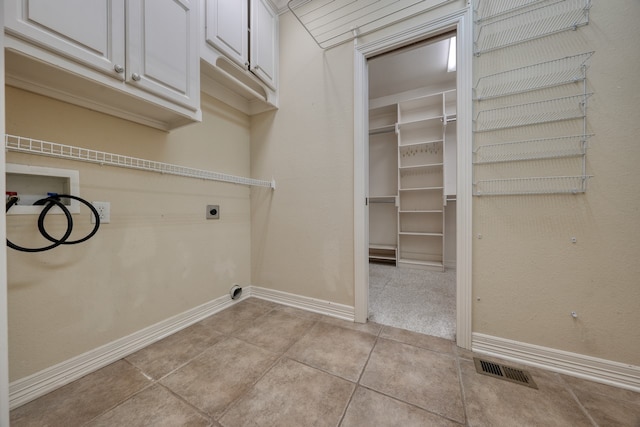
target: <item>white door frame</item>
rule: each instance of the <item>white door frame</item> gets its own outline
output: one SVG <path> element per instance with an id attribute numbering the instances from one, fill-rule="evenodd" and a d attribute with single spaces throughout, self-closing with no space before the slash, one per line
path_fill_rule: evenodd
<path id="1" fill-rule="evenodd" d="M 6 216 L 4 211 L 1 211 L 0 216 L 0 426 L 9 426 L 9 389 L 8 348 L 7 291 L 7 276 L 6 243 Z M 0 31 L 0 106 L 0 134 L 4 146 L 5 124 L 5 91 L 4 68 L 4 31 Z M 5 193 L 5 151 L 3 148 L 0 152 L 0 191 Z M 0 28 L 4 29 L 4 14 L 0 14 Z M 4 11 L 4 1 L 0 0 L 0 11 Z"/>
<path id="2" fill-rule="evenodd" d="M 366 322 L 368 315 L 368 211 L 366 204 L 368 193 L 368 149 L 365 145 L 368 141 L 368 72 L 367 59 L 371 57 L 417 41 L 423 40 L 448 30 L 457 30 L 457 166 L 456 273 L 456 300 L 457 310 L 456 329 L 457 345 L 467 349 L 471 349 L 472 317 L 472 125 L 472 69 L 473 47 L 472 18 L 470 7 L 468 6 L 460 10 L 435 20 L 375 41 L 355 46 L 354 51 L 354 244 L 355 322 Z"/>

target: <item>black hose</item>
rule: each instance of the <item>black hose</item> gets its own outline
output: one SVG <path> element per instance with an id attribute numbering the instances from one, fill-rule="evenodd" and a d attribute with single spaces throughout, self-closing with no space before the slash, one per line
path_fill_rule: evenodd
<path id="1" fill-rule="evenodd" d="M 72 217 L 69 211 L 62 202 L 51 197 L 43 200 L 49 203 L 48 206 L 52 206 L 55 205 L 61 208 L 67 219 L 67 229 L 65 233 L 61 238 L 57 240 L 51 245 L 39 248 L 27 248 L 16 245 L 7 238 L 7 246 L 13 249 L 20 251 L 33 253 L 46 251 L 54 248 L 62 244 L 67 240 L 71 233 L 73 228 L 73 222 Z M 17 197 L 10 197 L 6 204 L 6 212 L 8 212 L 11 207 L 17 203 L 18 199 Z M 39 222 L 44 220 L 44 216 L 42 212 L 40 215 Z"/>
<path id="2" fill-rule="evenodd" d="M 69 245 L 84 242 L 96 234 L 100 226 L 100 222 L 99 213 L 92 204 L 79 197 L 71 195 L 57 195 L 48 198 L 39 200 L 34 203 L 36 205 L 43 204 L 40 202 L 45 202 L 50 199 L 54 199 L 65 198 L 77 200 L 86 205 L 93 213 L 95 220 L 95 224 L 93 230 L 88 234 L 84 238 L 72 241 L 68 240 L 63 241 L 61 244 Z M 41 213 L 38 222 L 38 228 L 41 234 L 48 240 L 55 243 L 57 240 L 48 234 L 44 227 L 44 218 L 48 212 L 55 204 L 48 203 Z"/>

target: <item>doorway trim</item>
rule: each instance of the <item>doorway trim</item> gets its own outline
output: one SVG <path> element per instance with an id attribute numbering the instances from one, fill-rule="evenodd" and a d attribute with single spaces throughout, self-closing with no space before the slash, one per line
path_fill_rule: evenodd
<path id="1" fill-rule="evenodd" d="M 6 216 L 4 211 L 0 215 L 0 242 L 2 242 L 0 249 L 0 426 L 9 426 L 9 378 L 8 355 L 8 305 L 7 301 L 8 297 L 7 292 L 7 252 L 5 243 L 6 239 Z M 5 106 L 5 95 L 4 54 L 0 52 L 0 105 Z M 0 154 L 0 191 L 5 192 L 5 171 L 6 167 L 5 158 L 5 149 Z M 3 136 L 2 140 L 4 141 L 5 129 L 5 109 L 3 108 L 0 114 L 0 135 Z M 4 32 L 0 33 L 0 48 L 4 48 Z M 4 14 L 0 15 L 0 28 L 4 28 Z M 4 11 L 4 1 L 0 0 L 0 10 Z"/>
<path id="2" fill-rule="evenodd" d="M 367 59 L 405 45 L 426 39 L 449 30 L 455 30 L 457 34 L 457 152 L 457 188 L 456 205 L 457 209 L 456 228 L 456 342 L 461 348 L 471 349 L 472 321 L 472 74 L 473 40 L 471 12 L 468 6 L 455 12 L 437 19 L 383 38 L 354 47 L 354 279 L 355 283 L 354 296 L 355 322 L 366 322 L 368 315 L 368 208 L 367 204 L 368 190 L 368 147 L 364 146 L 368 139 L 368 70 Z"/>

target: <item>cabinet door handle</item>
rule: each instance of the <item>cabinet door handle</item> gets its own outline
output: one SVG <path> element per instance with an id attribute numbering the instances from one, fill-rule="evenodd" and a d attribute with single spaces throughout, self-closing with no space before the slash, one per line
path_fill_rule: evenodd
<path id="1" fill-rule="evenodd" d="M 140 81 L 141 80 L 141 76 L 137 73 L 133 73 L 131 76 L 132 80 L 136 81 Z"/>
<path id="2" fill-rule="evenodd" d="M 114 66 L 114 70 L 119 74 L 124 72 L 124 67 L 119 64 L 115 64 Z"/>

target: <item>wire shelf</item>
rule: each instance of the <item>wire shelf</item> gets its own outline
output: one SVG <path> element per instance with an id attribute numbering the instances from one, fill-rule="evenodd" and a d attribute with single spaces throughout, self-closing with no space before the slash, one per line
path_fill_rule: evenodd
<path id="1" fill-rule="evenodd" d="M 585 193 L 588 179 L 592 177 L 588 175 L 582 175 L 578 176 L 558 176 L 517 178 L 486 180 L 481 180 L 474 183 L 474 195 L 479 196 L 504 195 L 523 195 L 546 194 L 574 194 Z"/>
<path id="2" fill-rule="evenodd" d="M 243 185 L 265 187 L 275 189 L 275 181 L 260 180 L 187 167 L 104 152 L 89 149 L 5 134 L 5 149 L 12 151 L 85 162 L 167 174 Z"/>
<path id="3" fill-rule="evenodd" d="M 475 122 L 476 127 L 474 132 L 483 132 L 529 125 L 581 118 L 586 117 L 586 100 L 592 93 L 578 95 L 547 100 L 480 111 L 477 114 Z"/>
<path id="4" fill-rule="evenodd" d="M 477 148 L 475 152 L 475 164 L 483 164 L 523 160 L 544 159 L 585 156 L 587 148 L 587 141 L 593 134 L 588 135 L 580 135 L 530 140 L 483 145 Z"/>
<path id="5" fill-rule="evenodd" d="M 392 0 L 388 1 L 372 0 L 292 0 L 288 2 L 288 7 L 294 15 L 321 48 L 327 49 L 352 40 L 355 38 L 389 26 L 399 21 L 437 8 L 454 0 Z"/>
<path id="6" fill-rule="evenodd" d="M 590 59 L 594 52 L 588 52 L 515 69 L 481 77 L 475 88 L 476 99 L 478 101 L 537 90 L 586 80 L 586 62 Z"/>
<path id="7" fill-rule="evenodd" d="M 506 47 L 582 26 L 588 24 L 589 16 L 590 0 L 562 0 L 533 9 L 480 25 L 475 44 L 475 53 L 479 54 Z"/>
<path id="8" fill-rule="evenodd" d="M 478 24 L 485 21 L 490 20 L 509 13 L 514 13 L 528 7 L 544 2 L 549 2 L 549 0 L 477 0 L 474 10 L 475 16 L 475 22 Z"/>

